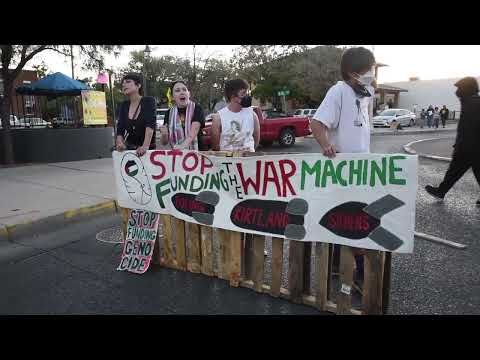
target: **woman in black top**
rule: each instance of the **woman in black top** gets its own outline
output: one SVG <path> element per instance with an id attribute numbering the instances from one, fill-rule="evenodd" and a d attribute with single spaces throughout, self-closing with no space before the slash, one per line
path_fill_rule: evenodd
<path id="1" fill-rule="evenodd" d="M 161 141 L 163 145 L 170 144 L 171 148 L 178 149 L 203 150 L 201 139 L 201 134 L 200 130 L 204 127 L 205 120 L 202 108 L 197 104 L 190 100 L 190 93 L 184 81 L 179 80 L 174 82 L 170 87 L 175 103 L 173 107 L 168 110 L 165 116 L 164 125 L 160 128 L 161 134 Z"/>
<path id="2" fill-rule="evenodd" d="M 122 88 L 123 92 L 129 99 L 121 103 L 119 110 L 119 117 L 117 129 L 116 148 L 119 152 L 126 149 L 131 150 L 135 149 L 138 156 L 144 155 L 147 150 L 156 148 L 156 144 L 155 129 L 156 125 L 155 106 L 155 99 L 152 97 L 143 97 L 142 81 L 141 77 L 135 74 L 128 74 L 122 78 Z"/>

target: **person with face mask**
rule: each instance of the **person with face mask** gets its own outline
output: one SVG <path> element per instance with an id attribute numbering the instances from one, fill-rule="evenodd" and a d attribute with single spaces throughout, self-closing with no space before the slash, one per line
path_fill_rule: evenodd
<path id="1" fill-rule="evenodd" d="M 247 93 L 249 87 L 247 82 L 242 79 L 236 79 L 225 82 L 225 94 L 228 104 L 212 117 L 211 139 L 213 150 L 228 151 L 245 151 L 254 152 L 259 143 L 260 137 L 260 127 L 258 118 L 251 106 L 252 99 Z"/>
<path id="2" fill-rule="evenodd" d="M 337 152 L 350 153 L 370 153 L 370 131 L 369 104 L 373 103 L 375 79 L 374 71 L 375 59 L 373 53 L 364 47 L 355 47 L 348 49 L 343 53 L 340 66 L 343 79 L 329 89 L 323 101 L 312 118 L 311 125 L 312 133 L 322 149 L 324 155 L 330 158 L 334 158 Z M 358 288 L 362 288 L 364 273 L 364 263 L 359 251 L 354 251 L 357 253 L 355 257 L 356 265 L 355 282 Z M 338 272 L 339 260 L 339 245 L 334 246 L 333 262 L 334 272 Z"/>
<path id="3" fill-rule="evenodd" d="M 170 85 L 170 90 L 172 94 L 175 105 L 166 112 L 163 126 L 160 127 L 161 137 L 160 141 L 162 145 L 170 144 L 172 149 L 204 150 L 201 137 L 200 130 L 204 127 L 205 119 L 203 111 L 201 107 L 190 99 L 190 93 L 185 81 L 177 80 Z"/>
<path id="4" fill-rule="evenodd" d="M 425 189 L 430 195 L 439 200 L 443 200 L 445 196 L 457 181 L 468 171 L 471 167 L 478 184 L 480 185 L 480 148 L 478 144 L 480 137 L 480 103 L 479 88 L 477 80 L 472 77 L 465 77 L 458 81 L 455 85 L 457 87 L 456 94 L 460 100 L 461 106 L 461 114 L 457 129 L 457 133 L 451 162 L 442 182 L 437 188 L 427 184 Z M 476 200 L 476 206 L 480 207 L 480 200 Z"/>

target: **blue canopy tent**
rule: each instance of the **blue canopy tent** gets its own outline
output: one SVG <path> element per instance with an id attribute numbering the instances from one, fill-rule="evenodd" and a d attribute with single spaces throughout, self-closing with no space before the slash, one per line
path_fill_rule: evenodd
<path id="1" fill-rule="evenodd" d="M 59 72 L 49 75 L 29 85 L 16 88 L 16 94 L 22 96 L 22 104 L 24 104 L 23 96 L 46 96 L 48 101 L 60 97 L 73 97 L 69 104 L 65 101 L 59 106 L 57 100 L 55 105 L 57 116 L 52 119 L 54 127 L 61 125 L 62 126 L 76 127 L 80 126 L 80 121 L 81 115 L 78 110 L 79 102 L 75 97 L 80 96 L 82 90 L 89 90 L 88 86 L 81 82 L 73 79 L 62 73 Z M 23 126 L 29 127 L 30 122 L 28 113 L 26 116 L 24 108 Z M 34 117 L 39 118 L 35 114 Z M 19 125 L 22 126 L 22 121 Z"/>
<path id="2" fill-rule="evenodd" d="M 28 86 L 23 86 L 16 88 L 16 93 L 20 95 L 35 95 L 52 97 L 63 96 L 76 96 L 80 95 L 82 90 L 88 90 L 88 86 L 79 81 L 73 79 L 59 72 L 57 72 L 32 83 Z"/>

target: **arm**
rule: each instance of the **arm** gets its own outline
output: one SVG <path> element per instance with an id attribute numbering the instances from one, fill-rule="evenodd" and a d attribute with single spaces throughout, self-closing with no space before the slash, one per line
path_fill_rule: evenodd
<path id="1" fill-rule="evenodd" d="M 168 127 L 169 123 L 170 110 L 169 109 L 165 115 L 164 122 L 160 129 L 161 136 L 160 137 L 160 141 L 162 145 L 167 145 L 169 141 L 169 125 Z"/>
<path id="2" fill-rule="evenodd" d="M 122 152 L 120 151 L 124 151 L 126 147 L 124 142 L 125 124 L 125 117 L 124 119 L 122 108 L 123 110 L 123 102 L 120 106 L 119 111 L 118 123 L 117 127 L 116 146 L 116 150 Z"/>
<path id="3" fill-rule="evenodd" d="M 193 141 L 197 138 L 201 125 L 201 123 L 197 122 L 192 122 L 189 136 L 188 136 L 182 144 L 174 147 L 176 149 L 188 149 Z"/>
<path id="4" fill-rule="evenodd" d="M 212 118 L 211 133 L 211 140 L 212 150 L 217 151 L 221 150 L 220 149 L 220 137 L 222 129 L 221 128 L 221 122 L 220 117 L 218 114 L 214 114 Z"/>
<path id="5" fill-rule="evenodd" d="M 316 120 L 312 120 L 311 125 L 312 132 L 315 138 L 322 148 L 324 155 L 331 158 L 335 157 L 336 151 L 335 147 L 329 143 L 328 138 L 328 128 L 321 122 Z"/>
<path id="6" fill-rule="evenodd" d="M 255 146 L 254 144 L 255 149 L 258 147 L 260 139 L 260 126 L 258 117 L 256 113 L 254 111 L 254 129 L 253 134 L 254 140 Z"/>
<path id="7" fill-rule="evenodd" d="M 145 107 L 145 133 L 143 145 L 138 148 L 136 152 L 138 156 L 144 155 L 148 149 L 149 149 L 156 124 L 155 113 L 155 98 L 145 98 L 145 102 L 141 105 Z"/>

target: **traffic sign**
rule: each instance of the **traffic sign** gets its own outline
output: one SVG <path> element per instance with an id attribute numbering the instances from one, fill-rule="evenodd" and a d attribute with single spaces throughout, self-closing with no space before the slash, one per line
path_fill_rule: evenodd
<path id="1" fill-rule="evenodd" d="M 289 90 L 284 90 L 282 91 L 278 91 L 278 96 L 287 96 L 291 93 L 290 92 Z"/>

